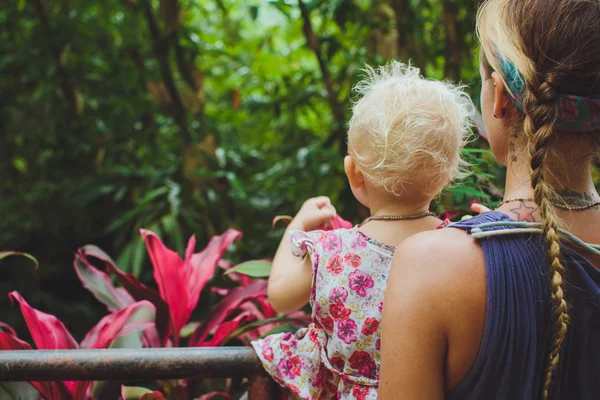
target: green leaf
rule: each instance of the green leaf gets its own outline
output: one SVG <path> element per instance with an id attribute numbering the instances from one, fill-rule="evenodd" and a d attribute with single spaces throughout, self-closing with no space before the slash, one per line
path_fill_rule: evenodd
<path id="1" fill-rule="evenodd" d="M 148 393 L 152 393 L 153 392 L 149 389 L 141 387 L 130 387 L 124 386 L 122 392 L 125 397 L 125 400 L 137 400 L 143 395 Z"/>
<path id="2" fill-rule="evenodd" d="M 41 398 L 40 393 L 30 384 L 26 382 L 0 382 L 0 400 L 37 400 Z"/>
<path id="3" fill-rule="evenodd" d="M 235 272 L 255 278 L 264 278 L 270 275 L 272 263 L 270 261 L 260 260 L 254 260 L 242 263 L 226 271 L 224 275 L 227 275 Z"/>
<path id="4" fill-rule="evenodd" d="M 200 324 L 200 322 L 188 322 L 180 331 L 180 338 L 187 338 L 191 336 L 193 334 Z"/>
<path id="5" fill-rule="evenodd" d="M 28 0 L 19 0 L 17 6 L 18 10 L 21 11 L 25 8 L 26 4 L 26 1 Z"/>
<path id="6" fill-rule="evenodd" d="M 31 255 L 26 253 L 21 252 L 9 251 L 2 251 L 4 252 L 0 252 L 0 260 L 10 256 L 21 256 L 29 259 L 34 262 L 36 271 L 39 267 L 39 263 L 37 259 Z"/>
<path id="7" fill-rule="evenodd" d="M 254 21 L 257 19 L 259 10 L 258 6 L 254 5 L 251 5 L 249 11 L 250 9 L 250 14 L 253 21 Z"/>
<path id="8" fill-rule="evenodd" d="M 243 200 L 247 197 L 242 181 L 237 177 L 235 173 L 231 172 L 227 172 L 225 176 L 230 184 L 235 193 L 236 197 Z"/>
<path id="9" fill-rule="evenodd" d="M 475 188 L 471 187 L 464 185 L 466 186 L 460 186 L 452 189 L 452 193 L 455 195 L 463 195 L 475 198 L 480 198 L 486 200 L 487 200 L 491 197 L 489 195 Z"/>
<path id="10" fill-rule="evenodd" d="M 288 332 L 293 332 L 298 331 L 299 327 L 290 323 L 284 323 L 286 324 L 279 325 L 275 327 L 264 335 L 265 337 L 274 334 Z"/>
<path id="11" fill-rule="evenodd" d="M 291 322 L 303 323 L 308 325 L 309 321 L 299 318 L 291 318 L 284 316 L 269 318 L 262 320 L 256 321 L 246 324 L 240 328 L 235 331 L 227 337 L 223 343 L 224 344 L 242 334 L 257 328 L 264 325 L 274 323 L 283 323 L 284 326 L 289 325 L 294 329 L 288 328 L 279 332 L 285 332 L 297 329 Z M 272 332 L 279 327 L 279 326 L 270 331 Z"/>

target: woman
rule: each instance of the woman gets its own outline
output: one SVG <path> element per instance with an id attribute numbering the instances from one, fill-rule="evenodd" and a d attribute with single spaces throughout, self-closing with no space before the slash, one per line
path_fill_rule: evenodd
<path id="1" fill-rule="evenodd" d="M 497 209 L 439 231 L 420 233 L 402 243 L 396 253 L 386 293 L 383 312 L 380 399 L 600 399 L 600 252 L 576 243 L 559 232 L 560 227 L 588 243 L 600 243 L 600 197 L 593 185 L 591 164 L 600 136 L 600 0 L 486 0 L 479 9 L 477 27 L 481 43 L 482 109 L 491 147 L 498 161 L 507 166 L 505 201 Z"/>

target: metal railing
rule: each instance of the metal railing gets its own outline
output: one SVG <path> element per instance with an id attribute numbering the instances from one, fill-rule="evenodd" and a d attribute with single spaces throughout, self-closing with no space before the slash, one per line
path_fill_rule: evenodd
<path id="1" fill-rule="evenodd" d="M 118 381 L 143 379 L 225 378 L 245 377 L 249 379 L 248 400 L 269 400 L 277 398 L 279 392 L 278 387 L 266 373 L 254 351 L 248 347 L 220 347 L 218 348 L 171 348 L 149 349 L 110 349 L 88 350 L 16 350 L 0 351 L 0 381 L 39 381 L 114 380 Z"/>

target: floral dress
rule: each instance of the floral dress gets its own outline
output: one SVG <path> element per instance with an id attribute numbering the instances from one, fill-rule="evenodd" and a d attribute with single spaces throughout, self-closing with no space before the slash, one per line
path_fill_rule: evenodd
<path id="1" fill-rule="evenodd" d="M 310 303 L 312 310 L 312 323 L 295 334 L 288 333 L 274 334 L 251 343 L 267 371 L 279 384 L 286 387 L 296 396 L 302 399 L 343 399 L 376 400 L 379 375 L 381 335 L 380 325 L 384 294 L 395 247 L 376 241 L 355 228 L 327 231 L 291 232 L 292 250 L 295 256 L 310 255 L 313 268 L 313 282 Z"/>

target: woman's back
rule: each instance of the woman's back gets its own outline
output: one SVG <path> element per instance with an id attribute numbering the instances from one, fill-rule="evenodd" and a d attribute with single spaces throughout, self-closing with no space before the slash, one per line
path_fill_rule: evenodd
<path id="1" fill-rule="evenodd" d="M 447 394 L 448 399 L 489 398 L 491 394 L 498 399 L 535 399 L 541 391 L 543 375 L 547 361 L 547 351 L 553 326 L 549 293 L 550 282 L 544 244 L 540 236 L 525 234 L 511 234 L 480 239 L 485 261 L 487 300 L 485 325 L 478 354 L 467 376 Z M 560 398 L 571 399 L 596 399 L 600 390 L 600 343 L 600 271 L 574 250 L 563 248 L 563 261 L 567 270 L 565 290 L 568 299 L 571 321 L 562 352 L 552 393 L 560 393 Z M 457 223 L 450 226 L 470 232 L 474 229 L 486 232 L 508 229 L 507 225 L 478 228 L 482 223 L 515 221 L 500 212 L 490 212 L 469 220 Z"/>
<path id="2" fill-rule="evenodd" d="M 498 209 L 518 222 L 537 222 L 535 229 L 512 236 L 494 234 L 478 242 L 462 230 L 454 229 L 418 235 L 404 242 L 396 251 L 385 297 L 382 324 L 381 399 L 390 399 L 404 398 L 442 399 L 449 391 L 452 398 L 488 398 L 547 399 L 560 397 L 570 399 L 600 397 L 599 316 L 600 257 L 591 255 L 595 250 L 577 251 L 559 234 L 562 228 L 591 243 L 599 243 L 600 199 L 592 175 L 594 156 L 600 146 L 600 2 L 584 0 L 486 0 L 480 3 L 477 18 L 477 32 L 480 42 L 481 107 L 485 128 L 494 157 L 506 167 L 503 203 Z M 496 219 L 500 226 L 511 221 L 500 213 L 490 213 L 459 225 L 465 229 L 489 218 Z"/>

